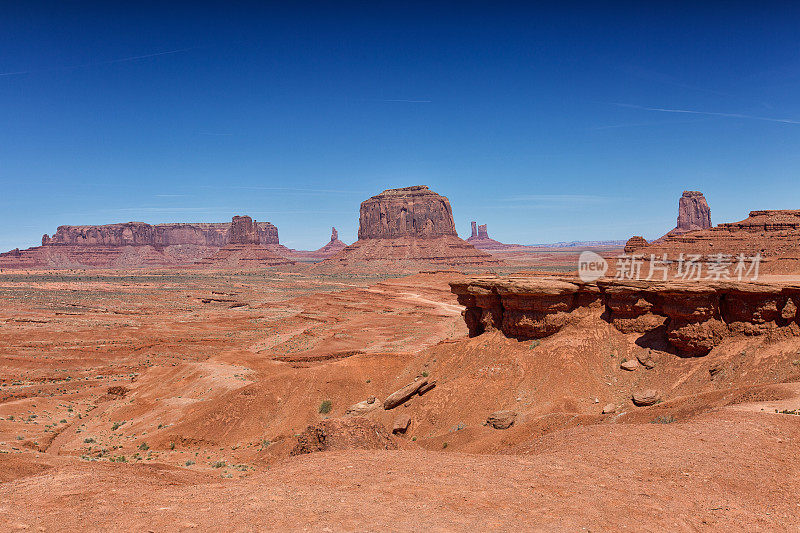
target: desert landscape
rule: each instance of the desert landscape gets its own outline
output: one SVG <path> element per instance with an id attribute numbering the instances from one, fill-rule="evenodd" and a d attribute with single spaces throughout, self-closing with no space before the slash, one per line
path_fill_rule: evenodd
<path id="1" fill-rule="evenodd" d="M 0 20 L 0 473 L 0 532 L 235 532 L 284 531 L 341 532 L 800 532 L 800 205 L 797 34 L 800 6 L 789 3 L 362 3 L 32 3 L 7 4 Z"/>
<path id="2" fill-rule="evenodd" d="M 758 282 L 579 280 L 575 253 L 503 244 L 482 252 L 456 236 L 449 201 L 424 186 L 389 190 L 362 202 L 358 243 L 329 251 L 321 262 L 279 245 L 275 227 L 237 215 L 226 229 L 180 226 L 195 242 L 178 241 L 155 226 L 128 224 L 88 228 L 62 227 L 40 247 L 4 254 L 0 285 L 4 305 L 0 314 L 0 476 L 0 519 L 8 530 L 109 529 L 157 530 L 224 529 L 398 530 L 415 529 L 661 530 L 738 529 L 788 530 L 800 527 L 800 469 L 793 458 L 800 434 L 800 276 L 770 275 Z M 681 239 L 713 239 L 715 250 L 747 243 L 752 226 L 729 224 L 679 233 Z M 767 254 L 782 266 L 786 252 L 780 240 L 769 239 L 777 248 Z M 207 256 L 173 254 L 170 247 L 188 247 Z M 623 250 L 597 246 L 610 257 Z M 691 209 L 681 200 L 679 219 Z M 764 231 L 797 231 L 784 226 Z"/>

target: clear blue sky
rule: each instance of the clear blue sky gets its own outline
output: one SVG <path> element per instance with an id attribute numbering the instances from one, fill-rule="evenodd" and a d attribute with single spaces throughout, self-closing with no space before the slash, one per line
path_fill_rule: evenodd
<path id="1" fill-rule="evenodd" d="M 5 2 L 0 27 L 0 250 L 31 246 L 62 224 L 97 224 L 117 222 L 225 221 L 240 213 L 277 224 L 283 244 L 297 248 L 317 248 L 326 242 L 333 224 L 348 243 L 356 239 L 359 202 L 384 189 L 424 183 L 451 200 L 458 232 L 467 237 L 470 219 L 489 224 L 490 235 L 502 241 L 524 243 L 659 236 L 675 226 L 678 195 L 686 188 L 706 193 L 715 223 L 743 219 L 751 209 L 800 207 L 800 9 L 789 3 L 764 2 L 648 7 L 647 2 L 539 8 L 516 3 L 323 3 L 300 6 L 186 3 L 178 8 L 153 4 Z"/>

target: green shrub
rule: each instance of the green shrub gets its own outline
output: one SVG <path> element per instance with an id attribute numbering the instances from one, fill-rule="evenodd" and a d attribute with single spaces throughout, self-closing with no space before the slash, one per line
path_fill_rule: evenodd
<path id="1" fill-rule="evenodd" d="M 324 400 L 320 405 L 319 409 L 319 413 L 322 414 L 327 414 L 331 412 L 332 408 L 332 404 L 331 400 Z"/>

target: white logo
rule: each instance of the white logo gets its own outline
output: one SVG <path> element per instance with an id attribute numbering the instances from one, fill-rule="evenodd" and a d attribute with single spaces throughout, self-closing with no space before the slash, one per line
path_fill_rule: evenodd
<path id="1" fill-rule="evenodd" d="M 595 281 L 603 277 L 606 273 L 608 269 L 608 264 L 606 260 L 595 252 L 589 251 L 585 251 L 580 254 L 578 272 L 580 279 L 585 282 L 590 282 Z"/>

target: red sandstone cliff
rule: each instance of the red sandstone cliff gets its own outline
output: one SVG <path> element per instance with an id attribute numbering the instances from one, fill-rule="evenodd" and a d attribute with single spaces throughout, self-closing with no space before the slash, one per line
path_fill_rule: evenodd
<path id="1" fill-rule="evenodd" d="M 241 239 L 271 247 L 280 248 L 277 227 L 267 222 L 256 222 L 241 216 L 246 227 L 232 231 L 232 223 L 176 223 L 152 225 L 141 222 L 132 222 L 93 226 L 60 226 L 52 237 L 44 234 L 41 246 L 11 253 L 0 254 L 0 268 L 82 268 L 87 267 L 110 268 L 121 268 L 193 264 L 212 255 L 230 242 L 231 238 Z M 244 231 L 244 238 L 239 234 Z"/>
<path id="2" fill-rule="evenodd" d="M 359 240 L 321 263 L 320 267 L 353 266 L 408 270 L 417 270 L 425 266 L 484 266 L 501 264 L 488 254 L 477 249 L 457 236 L 449 200 L 423 186 L 413 186 L 399 189 L 389 189 L 363 202 L 360 209 Z"/>

